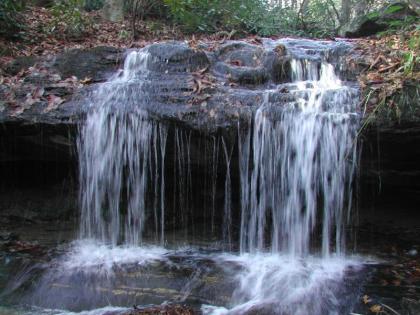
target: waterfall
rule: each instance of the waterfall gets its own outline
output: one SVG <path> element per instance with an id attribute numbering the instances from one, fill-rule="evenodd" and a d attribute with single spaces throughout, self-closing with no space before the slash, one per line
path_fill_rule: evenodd
<path id="1" fill-rule="evenodd" d="M 19 303 L 79 311 L 100 306 L 98 314 L 103 314 L 104 305 L 143 305 L 172 302 L 199 306 L 205 315 L 252 314 L 338 315 L 349 314 L 358 298 L 362 278 L 360 258 L 345 254 L 346 227 L 351 217 L 353 179 L 357 160 L 356 138 L 359 120 L 357 88 L 340 80 L 336 66 L 328 61 L 328 49 L 339 52 L 336 43 L 300 40 L 285 41 L 288 53 L 284 62 L 290 62 L 290 82 L 279 84 L 273 81 L 240 95 L 248 87 L 222 84 L 207 103 L 196 107 L 198 115 L 174 116 L 187 107 L 185 96 L 191 96 L 188 85 L 170 85 L 175 81 L 185 79 L 187 70 L 178 66 L 183 50 L 171 60 L 150 57 L 151 47 L 129 53 L 121 70 L 91 92 L 86 120 L 80 128 L 78 139 L 81 214 L 80 221 L 80 240 L 74 241 L 62 255 L 33 269 L 45 268 L 43 275 L 28 273 L 24 277 L 36 290 L 25 299 L 19 298 Z M 249 101 L 235 103 L 233 107 L 241 114 L 221 109 L 221 123 L 229 128 L 210 128 L 204 132 L 190 123 L 211 115 L 218 91 Z M 184 125 L 157 121 L 145 110 L 170 105 L 168 121 L 184 121 Z M 173 100 L 184 105 L 160 103 L 150 96 L 177 97 Z M 230 129 L 229 120 L 238 118 L 237 129 Z M 166 80 L 158 89 L 152 80 Z M 199 71 L 214 71 L 212 66 Z"/>
<path id="2" fill-rule="evenodd" d="M 239 168 L 241 180 L 241 215 L 239 239 L 241 252 L 258 252 L 271 248 L 272 252 L 286 252 L 294 256 L 309 255 L 314 244 L 321 248 L 323 256 L 328 257 L 332 251 L 340 255 L 344 251 L 345 227 L 349 214 L 352 182 L 356 158 L 355 136 L 358 122 L 357 108 L 357 91 L 341 82 L 335 72 L 334 66 L 326 61 L 304 58 L 293 58 L 290 63 L 292 83 L 286 85 L 287 92 L 293 96 L 294 101 L 281 106 L 275 105 L 269 100 L 273 90 L 264 91 L 262 104 L 257 110 L 250 128 L 239 128 Z M 85 125 L 80 130 L 79 143 L 81 218 L 81 237 L 98 239 L 115 245 L 121 243 L 136 245 L 141 243 L 146 220 L 153 222 L 155 239 L 165 244 L 165 157 L 168 134 L 167 127 L 150 119 L 138 105 L 138 100 L 146 95 L 142 88 L 148 77 L 147 63 L 150 57 L 146 49 L 128 54 L 123 69 L 94 92 Z M 174 128 L 173 213 L 177 213 L 177 206 L 181 207 L 180 222 L 193 233 L 191 197 L 191 133 Z M 232 236 L 232 200 L 231 159 L 233 150 L 222 137 L 221 143 L 226 163 L 222 237 L 231 248 Z M 212 172 L 211 228 L 214 233 L 215 201 L 219 140 L 213 137 Z M 320 240 L 314 238 L 315 234 L 323 234 Z M 148 193 L 153 194 L 154 200 L 148 200 Z"/>
<path id="3" fill-rule="evenodd" d="M 167 134 L 166 127 L 149 119 L 146 113 L 137 107 L 138 99 L 143 96 L 142 87 L 147 77 L 147 63 L 149 55 L 145 50 L 128 54 L 123 69 L 96 90 L 92 96 L 89 111 L 84 125 L 80 131 L 78 144 L 80 176 L 81 226 L 81 237 L 95 239 L 115 245 L 121 243 L 136 245 L 142 242 L 142 237 L 147 214 L 146 210 L 149 206 L 153 208 L 156 234 L 160 234 L 161 243 L 164 243 L 164 162 Z M 151 181 L 154 186 L 155 201 L 150 206 L 146 197 Z"/>
<path id="4" fill-rule="evenodd" d="M 284 252 L 294 256 L 304 256 L 310 253 L 315 231 L 319 224 L 323 230 L 321 244 L 323 257 L 329 257 L 333 243 L 335 253 L 340 254 L 344 252 L 345 225 L 349 215 L 353 174 L 355 169 L 356 153 L 355 139 L 357 131 L 358 122 L 356 110 L 357 104 L 357 91 L 343 84 L 336 75 L 332 64 L 304 59 L 292 59 L 291 64 L 293 83 L 287 87 L 295 98 L 295 102 L 285 105 L 282 109 L 270 104 L 270 91 L 266 91 L 263 105 L 257 110 L 253 123 L 252 135 L 249 131 L 241 131 L 240 136 L 241 210 L 240 248 L 242 252 L 264 251 L 270 245 L 272 252 Z"/>

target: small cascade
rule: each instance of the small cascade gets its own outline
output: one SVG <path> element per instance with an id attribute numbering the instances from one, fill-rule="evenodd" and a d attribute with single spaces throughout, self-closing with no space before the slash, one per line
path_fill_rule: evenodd
<path id="1" fill-rule="evenodd" d="M 241 131 L 240 159 L 242 215 L 241 219 L 240 246 L 242 252 L 264 251 L 270 245 L 272 252 L 288 253 L 293 256 L 305 256 L 310 253 L 315 231 L 319 225 L 322 230 L 321 246 L 323 257 L 329 257 L 332 245 L 335 253 L 340 254 L 344 251 L 345 226 L 349 217 L 352 181 L 355 168 L 356 154 L 355 140 L 358 123 L 356 110 L 357 102 L 357 91 L 343 84 L 335 73 L 333 64 L 304 59 L 292 59 L 291 64 L 293 83 L 286 88 L 295 96 L 295 102 L 286 104 L 284 108 L 276 108 L 270 104 L 270 91 L 266 92 L 263 104 L 257 111 L 254 119 L 252 135 L 249 131 Z"/>
<path id="2" fill-rule="evenodd" d="M 85 125 L 81 129 L 78 141 L 80 173 L 81 227 L 81 237 L 95 239 L 115 245 L 121 243 L 135 245 L 141 243 L 146 218 L 146 207 L 152 207 L 154 215 L 155 233 L 160 235 L 161 244 L 164 242 L 164 194 L 165 184 L 163 171 L 167 134 L 166 127 L 150 120 L 145 112 L 136 107 L 136 98 L 142 95 L 142 86 L 147 76 L 147 62 L 149 55 L 146 51 L 130 52 L 125 61 L 124 68 L 94 92 Z M 150 203 L 146 197 L 149 186 L 154 186 L 155 201 Z M 129 114 L 124 110 L 131 106 Z"/>

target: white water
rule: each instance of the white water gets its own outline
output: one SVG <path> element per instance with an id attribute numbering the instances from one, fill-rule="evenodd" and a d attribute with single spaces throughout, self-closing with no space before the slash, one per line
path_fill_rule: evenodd
<path id="1" fill-rule="evenodd" d="M 290 104 L 280 110 L 270 105 L 268 90 L 264 103 L 257 111 L 254 121 L 253 134 L 242 134 L 242 151 L 240 156 L 242 189 L 241 252 L 261 252 L 271 245 L 271 251 L 288 253 L 292 256 L 304 257 L 310 253 L 310 247 L 318 222 L 322 227 L 322 252 L 324 257 L 329 257 L 331 250 L 331 244 L 338 255 L 344 251 L 345 228 L 350 212 L 351 188 L 356 158 L 355 138 L 357 129 L 356 107 L 357 103 L 355 91 L 343 85 L 334 72 L 333 66 L 323 61 L 318 72 L 318 63 L 311 61 L 294 59 L 291 64 L 294 84 L 289 87 L 296 98 L 296 103 Z M 249 170 L 249 158 L 254 168 Z M 319 210 L 323 211 L 321 218 L 317 215 Z"/>
<path id="2" fill-rule="evenodd" d="M 78 272 L 102 274 L 111 275 L 115 267 L 131 264 L 135 264 L 141 266 L 146 265 L 155 261 L 164 261 L 166 256 L 170 251 L 158 246 L 115 246 L 105 245 L 92 240 L 75 242 L 68 253 L 64 255 L 60 265 L 64 273 Z"/>
<path id="3" fill-rule="evenodd" d="M 354 303 L 355 294 L 343 285 L 349 271 L 358 273 L 362 262 L 356 258 L 350 259 L 336 258 L 324 259 L 317 257 L 307 257 L 303 259 L 295 259 L 287 255 L 264 253 L 257 254 L 244 254 L 237 256 L 227 254 L 220 256 L 217 260 L 220 265 L 225 268 L 227 273 L 232 272 L 232 263 L 235 268 L 235 277 L 238 284 L 232 295 L 232 304 L 231 308 L 202 305 L 203 314 L 219 315 L 232 314 L 244 314 L 249 311 L 256 311 L 261 310 L 263 314 L 293 314 L 297 315 L 318 314 L 330 314 L 339 315 L 347 307 L 346 303 Z M 239 266 L 242 268 L 237 272 Z M 354 285 L 349 282 L 349 286 Z"/>
<path id="4" fill-rule="evenodd" d="M 150 205 L 154 212 L 155 233 L 160 235 L 160 242 L 164 243 L 164 193 L 165 185 L 163 173 L 167 132 L 166 127 L 150 120 L 145 112 L 138 108 L 137 100 L 142 94 L 142 87 L 147 75 L 147 63 L 149 55 L 146 51 L 130 52 L 126 58 L 123 70 L 97 89 L 92 97 L 91 107 L 79 137 L 80 190 L 81 210 L 81 237 L 98 239 L 105 243 L 137 245 L 141 243 L 146 217 L 146 209 L 149 205 L 146 197 L 148 189 L 153 185 L 156 201 Z"/>
<path id="5" fill-rule="evenodd" d="M 357 155 L 355 140 L 358 125 L 357 106 L 357 91 L 343 84 L 336 74 L 333 65 L 309 59 L 293 59 L 291 63 L 293 83 L 287 87 L 296 98 L 296 102 L 287 105 L 282 109 L 270 104 L 270 90 L 266 92 L 263 104 L 256 112 L 252 131 L 239 129 L 239 161 L 241 177 L 241 203 L 240 256 L 227 258 L 243 266 L 243 270 L 236 273 L 238 285 L 233 293 L 230 308 L 203 305 L 202 312 L 212 315 L 239 314 L 261 310 L 266 314 L 340 314 L 353 303 L 350 292 L 355 292 L 344 286 L 345 276 L 350 272 L 357 272 L 361 267 L 361 261 L 345 257 L 345 228 L 351 217 L 352 187 Z M 322 253 L 312 256 L 320 248 Z M 320 240 L 315 239 L 317 235 L 321 235 Z"/>

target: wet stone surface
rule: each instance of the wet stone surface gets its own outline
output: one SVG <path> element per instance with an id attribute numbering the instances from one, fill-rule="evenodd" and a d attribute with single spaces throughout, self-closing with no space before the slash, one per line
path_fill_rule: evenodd
<path id="1" fill-rule="evenodd" d="M 31 236 L 33 242 L 27 242 L 17 235 L 6 233 L 1 233 L 0 274 L 2 286 L 1 303 L 24 304 L 28 302 L 48 308 L 67 306 L 71 309 L 77 305 L 73 310 L 91 309 L 95 304 L 99 307 L 106 306 L 111 300 L 113 305 L 120 305 L 128 308 L 124 310 L 104 310 L 97 314 L 163 314 L 201 314 L 201 304 L 229 305 L 232 293 L 237 284 L 228 278 L 243 267 L 232 262 L 222 269 L 212 260 L 221 252 L 198 251 L 194 248 L 166 254 L 158 260 L 139 267 L 138 263 L 113 266 L 111 274 L 101 274 L 102 267 L 98 266 L 90 272 L 86 269 L 74 269 L 66 271 L 59 262 L 63 254 L 69 251 L 69 245 L 56 246 L 52 240 L 42 239 L 42 229 L 32 229 Z M 355 270 L 354 275 L 348 278 L 346 283 L 350 286 L 363 284 L 358 293 L 347 302 L 355 305 L 353 312 L 363 314 L 374 314 L 375 307 L 380 306 L 383 314 L 394 314 L 387 307 L 405 315 L 416 315 L 418 310 L 418 302 L 420 279 L 420 260 L 417 252 L 418 248 L 416 229 L 407 229 L 405 235 L 397 230 L 389 234 L 375 230 L 371 225 L 360 229 L 357 252 L 367 257 L 371 257 L 371 263 L 366 264 L 363 270 Z M 268 304 L 253 307 L 242 314 L 272 314 L 274 307 Z M 30 314 L 59 314 L 57 313 L 43 313 L 43 307 Z M 17 311 L 16 314 L 28 314 L 27 311 Z M 169 305 L 160 305 L 166 301 L 172 301 Z M 134 303 L 137 309 L 131 308 Z M 38 238 L 41 242 L 35 243 Z"/>
<path id="2" fill-rule="evenodd" d="M 291 82 L 290 65 L 291 58 L 302 58 L 320 61 L 320 54 L 328 56 L 330 62 L 338 66 L 340 62 L 338 56 L 351 50 L 351 46 L 344 42 L 323 42 L 288 40 L 278 42 L 266 40 L 259 45 L 232 41 L 215 47 L 205 44 L 195 47 L 190 47 L 185 43 L 173 42 L 154 44 L 146 48 L 151 56 L 147 64 L 148 71 L 143 95 L 134 101 L 134 106 L 146 109 L 151 116 L 159 120 L 169 120 L 205 132 L 213 132 L 221 128 L 225 129 L 236 125 L 239 120 L 247 120 L 250 113 L 261 105 L 263 92 L 261 88 L 273 87 L 271 93 L 279 106 L 295 101 L 293 97 L 281 97 L 287 89 L 278 88 L 276 84 Z M 16 114 L 16 109 L 4 108 L 0 113 L 0 124 L 34 124 L 47 123 L 53 126 L 75 126 L 83 119 L 95 83 L 105 81 L 120 66 L 125 54 L 115 49 L 104 47 L 98 47 L 91 50 L 74 50 L 51 59 L 36 60 L 37 64 L 42 64 L 42 69 L 48 70 L 48 75 L 41 71 L 37 78 L 33 78 L 31 83 L 43 88 L 53 94 L 64 97 L 68 101 L 51 110 L 46 110 L 48 105 L 42 102 Z M 54 75 L 64 78 L 77 77 L 80 81 L 88 77 L 91 85 L 75 91 L 71 84 L 58 87 L 54 86 Z M 9 69 L 10 74 L 29 67 L 36 61 L 17 60 Z M 22 90 L 21 102 L 24 103 L 24 94 Z"/>

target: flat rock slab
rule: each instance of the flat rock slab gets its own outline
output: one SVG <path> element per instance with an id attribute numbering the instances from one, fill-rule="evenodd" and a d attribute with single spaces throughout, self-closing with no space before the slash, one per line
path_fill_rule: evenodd
<path id="1" fill-rule="evenodd" d="M 138 308 L 122 313 L 121 315 L 197 315 L 202 313 L 193 310 L 193 309 L 187 306 L 177 304 L 173 305 L 167 305 L 154 306 Z"/>
<path id="2" fill-rule="evenodd" d="M 168 42 L 153 44 L 145 48 L 151 56 L 146 66 L 148 72 L 143 82 L 132 82 L 131 87 L 127 82 L 127 89 L 134 97 L 128 105 L 123 102 L 118 110 L 130 111 L 140 109 L 147 111 L 153 119 L 173 122 L 201 132 L 212 133 L 237 127 L 238 122 L 248 122 L 253 113 L 263 102 L 267 93 L 272 104 L 279 107 L 296 102 L 294 96 L 289 92 L 291 81 L 291 58 L 303 58 L 318 61 L 325 59 L 335 65 L 338 71 L 343 71 L 341 57 L 351 51 L 351 46 L 343 41 L 319 41 L 288 39 L 277 41 L 266 39 L 260 45 L 239 41 L 229 41 L 218 45 L 200 44 L 193 47 L 183 42 Z M 10 93 L 7 86 L 0 86 L 0 122 L 4 125 L 11 124 L 30 125 L 35 124 L 76 126 L 82 122 L 92 103 L 92 97 L 98 90 L 99 85 L 123 68 L 122 63 L 126 55 L 131 52 L 108 47 L 97 47 L 90 50 L 72 50 L 52 58 L 20 59 L 8 67 L 9 73 L 14 74 L 38 63 L 44 70 L 30 75 L 19 91 L 15 91 L 17 105 L 13 107 L 5 105 L 6 96 Z M 42 89 L 48 101 L 28 102 L 26 89 L 32 88 L 32 94 L 34 87 Z M 89 82 L 89 85 L 79 86 L 75 84 L 59 84 L 55 81 L 58 76 L 62 79 L 71 78 Z M 51 107 L 51 100 L 57 97 L 66 101 L 56 106 Z"/>

